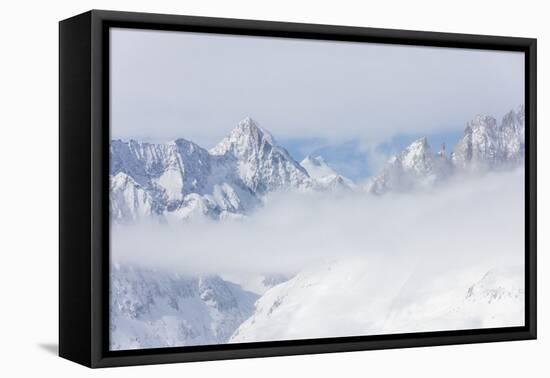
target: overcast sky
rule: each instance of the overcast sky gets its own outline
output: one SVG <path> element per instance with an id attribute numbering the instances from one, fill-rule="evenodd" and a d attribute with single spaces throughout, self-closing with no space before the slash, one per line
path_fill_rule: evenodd
<path id="1" fill-rule="evenodd" d="M 356 139 L 365 145 L 376 145 L 404 135 L 454 134 L 463 130 L 465 122 L 480 113 L 494 115 L 499 120 L 507 111 L 524 103 L 524 53 L 322 41 L 123 29 L 113 29 L 111 33 L 111 132 L 113 138 L 134 138 L 155 141 L 165 141 L 179 137 L 189 139 L 207 148 L 212 147 L 244 117 L 251 116 L 279 140 L 314 140 L 336 145 Z"/>

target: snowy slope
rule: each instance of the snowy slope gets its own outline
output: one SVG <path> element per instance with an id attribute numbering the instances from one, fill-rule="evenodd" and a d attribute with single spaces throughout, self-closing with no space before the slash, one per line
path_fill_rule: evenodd
<path id="1" fill-rule="evenodd" d="M 315 156 L 309 155 L 300 162 L 301 166 L 306 169 L 310 177 L 317 179 L 322 178 L 328 176 L 332 176 L 337 175 L 337 172 L 328 165 L 325 160 L 322 156 Z"/>
<path id="2" fill-rule="evenodd" d="M 383 295 L 375 295 L 376 279 L 368 274 L 371 270 L 366 260 L 355 259 L 351 261 L 328 262 L 307 268 L 289 281 L 276 286 L 265 293 L 256 303 L 254 314 L 237 329 L 229 342 L 245 342 L 342 336 L 362 334 L 377 329 L 376 325 L 368 323 L 379 321 L 380 317 L 376 315 L 377 310 L 373 303 L 387 301 Z M 393 291 L 397 292 L 399 284 L 397 279 Z"/>
<path id="3" fill-rule="evenodd" d="M 133 178 L 122 172 L 120 172 L 111 177 L 110 184 L 110 192 L 111 216 L 116 219 L 125 219 L 136 220 L 140 218 L 152 217 L 156 215 L 155 203 L 150 193 L 138 184 Z"/>
<path id="4" fill-rule="evenodd" d="M 391 310 L 384 327 L 388 332 L 401 330 L 411 332 L 430 330 L 435 331 L 453 329 L 463 329 L 520 326 L 524 324 L 524 276 L 523 267 L 516 266 L 491 269 L 476 282 L 472 283 L 468 288 L 458 286 L 452 290 L 431 293 L 427 295 L 423 293 L 412 293 L 405 289 L 395 298 L 395 303 L 400 303 Z"/>
<path id="5" fill-rule="evenodd" d="M 238 326 L 251 315 L 254 303 L 258 296 L 216 276 L 196 277 L 188 277 L 166 272 L 150 270 L 126 265 L 113 264 L 111 268 L 110 323 L 111 336 L 110 345 L 113 350 L 225 343 Z"/>
<path id="6" fill-rule="evenodd" d="M 305 168 L 314 183 L 314 188 L 318 190 L 340 191 L 341 190 L 351 190 L 355 189 L 355 185 L 353 181 L 337 173 L 334 169 L 329 166 L 322 156 L 313 156 L 309 155 L 301 161 L 300 165 Z"/>
<path id="7" fill-rule="evenodd" d="M 365 259 L 335 261 L 308 268 L 289 281 L 276 286 L 265 293 L 256 303 L 254 314 L 239 327 L 230 339 L 232 343 L 275 340 L 397 333 L 502 326 L 523 326 L 523 279 L 521 267 L 491 270 L 468 286 L 461 285 L 447 286 L 440 290 L 432 285 L 429 291 L 406 290 L 416 286 L 409 282 L 410 275 L 400 268 L 395 270 L 391 278 L 377 273 L 378 265 L 373 266 Z M 433 277 L 433 282 L 437 282 L 437 277 Z"/>

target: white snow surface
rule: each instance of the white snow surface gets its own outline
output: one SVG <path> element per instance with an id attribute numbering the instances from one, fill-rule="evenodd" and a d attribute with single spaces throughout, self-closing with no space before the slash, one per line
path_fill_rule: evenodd
<path id="1" fill-rule="evenodd" d="M 317 179 L 322 178 L 328 176 L 332 176 L 337 175 L 337 172 L 328 165 L 325 160 L 322 156 L 313 156 L 309 155 L 300 162 L 301 166 L 306 169 L 310 177 Z"/>
<path id="2" fill-rule="evenodd" d="M 192 277 L 171 273 L 114 263 L 111 267 L 110 338 L 110 350 L 142 349 L 147 348 L 225 343 L 236 328 L 251 315 L 257 295 L 242 289 L 237 285 L 224 280 L 218 276 L 204 276 Z"/>
<path id="3" fill-rule="evenodd" d="M 523 267 L 516 267 L 491 270 L 476 279 L 475 273 L 459 272 L 431 275 L 428 282 L 418 275 L 408 275 L 403 265 L 395 267 L 389 279 L 385 269 L 380 269 L 379 263 L 363 259 L 331 261 L 308 268 L 289 281 L 276 286 L 268 291 L 256 302 L 254 314 L 237 329 L 230 339 L 232 343 L 384 334 L 513 326 L 522 326 L 524 322 L 524 305 Z"/>
<path id="4" fill-rule="evenodd" d="M 322 156 L 313 156 L 309 155 L 301 161 L 300 166 L 304 167 L 313 181 L 314 190 L 327 191 L 355 190 L 356 186 L 353 181 L 339 174 L 332 168 L 329 165 Z"/>
<path id="5" fill-rule="evenodd" d="M 111 216 L 118 220 L 123 218 L 135 220 L 154 216 L 153 207 L 154 205 L 152 196 L 138 184 L 131 177 L 124 173 L 120 172 L 110 178 L 110 194 Z"/>

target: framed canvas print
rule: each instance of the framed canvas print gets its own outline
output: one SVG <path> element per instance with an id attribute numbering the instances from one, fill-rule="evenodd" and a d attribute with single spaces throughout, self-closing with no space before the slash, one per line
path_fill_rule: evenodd
<path id="1" fill-rule="evenodd" d="M 536 39 L 454 34 L 103 11 L 92 11 L 60 22 L 60 356 L 91 367 L 98 367 L 529 339 L 536 338 Z"/>

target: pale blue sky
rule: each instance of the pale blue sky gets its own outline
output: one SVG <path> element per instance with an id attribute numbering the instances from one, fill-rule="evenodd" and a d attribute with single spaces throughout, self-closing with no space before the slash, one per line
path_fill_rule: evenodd
<path id="1" fill-rule="evenodd" d="M 449 151 L 463 130 L 465 123 L 477 114 L 491 114 L 499 120 L 507 111 L 524 103 L 524 53 L 408 46 L 338 42 L 177 32 L 113 29 L 111 33 L 111 133 L 113 138 L 165 141 L 182 137 L 209 148 L 219 141 L 244 117 L 251 116 L 267 129 L 299 160 L 307 153 L 324 152 L 328 161 L 341 168 L 351 177 L 362 177 L 383 161 L 387 154 L 421 136 L 428 136 L 433 148 L 438 150 L 440 142 L 447 141 Z M 366 156 L 369 162 L 359 166 Z"/>
<path id="2" fill-rule="evenodd" d="M 463 127 L 456 130 L 426 134 L 400 134 L 374 146 L 364 146 L 358 138 L 341 143 L 331 144 L 322 139 L 291 139 L 279 141 L 297 161 L 303 160 L 307 155 L 322 156 L 328 164 L 341 174 L 351 179 L 360 181 L 376 173 L 387 160 L 391 156 L 398 153 L 413 141 L 427 135 L 429 144 L 434 152 L 439 151 L 444 143 L 448 157 L 457 140 L 463 135 Z"/>

